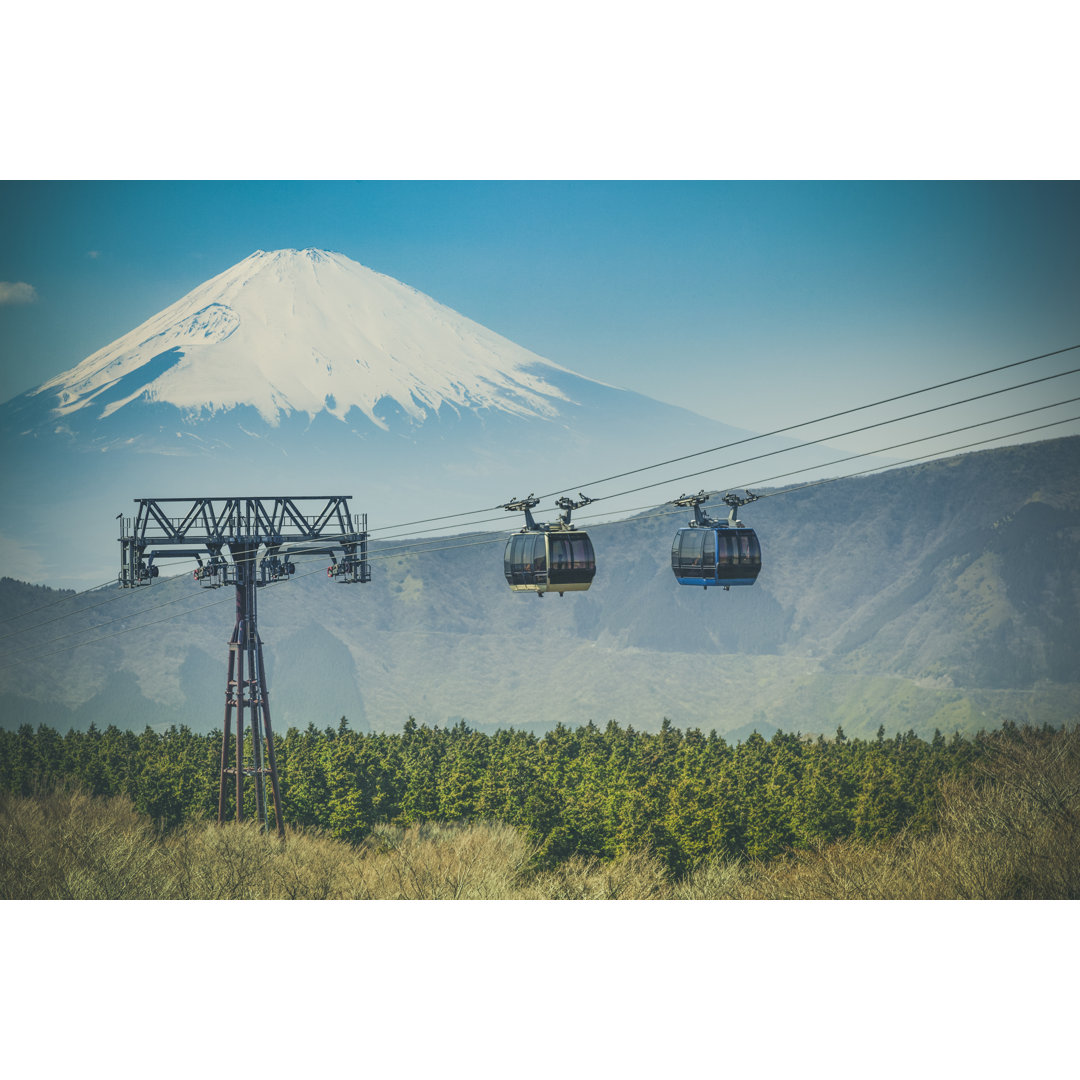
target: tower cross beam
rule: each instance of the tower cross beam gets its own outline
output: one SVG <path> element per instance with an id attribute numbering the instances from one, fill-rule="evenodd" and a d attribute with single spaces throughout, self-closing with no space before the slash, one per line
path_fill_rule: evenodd
<path id="1" fill-rule="evenodd" d="M 137 499 L 138 509 L 130 538 L 141 548 L 154 541 L 164 541 L 176 544 L 189 544 L 200 549 L 211 543 L 216 545 L 254 541 L 280 543 L 323 539 L 344 540 L 363 530 L 356 528 L 349 512 L 347 496 L 280 496 L 218 499 L 208 498 L 186 499 Z M 175 509 L 182 512 L 170 514 L 170 503 L 186 504 Z"/>

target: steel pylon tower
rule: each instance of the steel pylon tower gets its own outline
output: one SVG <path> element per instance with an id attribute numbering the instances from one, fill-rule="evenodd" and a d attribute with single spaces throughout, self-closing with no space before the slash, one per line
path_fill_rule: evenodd
<path id="1" fill-rule="evenodd" d="M 121 516 L 121 567 L 118 582 L 124 588 L 150 585 L 158 575 L 157 559 L 193 558 L 199 563 L 193 578 L 205 587 L 235 586 L 236 620 L 228 647 L 224 721 L 219 790 L 219 823 L 226 821 L 228 790 L 235 787 L 235 816 L 242 821 L 245 776 L 255 779 L 256 818 L 267 827 L 266 776 L 270 781 L 278 836 L 285 835 L 261 639 L 257 628 L 257 588 L 289 578 L 296 569 L 289 556 L 322 554 L 331 557 L 327 575 L 345 583 L 369 582 L 367 515 L 351 516 L 346 496 L 273 497 L 135 499 L 138 508 L 134 519 Z M 230 753 L 235 712 L 235 754 Z M 245 737 L 245 714 L 249 722 L 250 738 Z"/>

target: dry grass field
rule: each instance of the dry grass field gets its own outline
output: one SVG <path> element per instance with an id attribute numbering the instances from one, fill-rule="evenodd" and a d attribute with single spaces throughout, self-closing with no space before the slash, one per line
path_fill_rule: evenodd
<path id="1" fill-rule="evenodd" d="M 945 782 L 939 826 L 930 836 L 900 836 L 876 843 L 845 841 L 764 861 L 706 862 L 676 880 L 645 850 L 611 862 L 573 857 L 548 870 L 536 869 L 535 853 L 517 831 L 500 823 L 380 825 L 354 846 L 313 831 L 289 830 L 284 843 L 250 825 L 193 823 L 162 835 L 123 798 L 94 798 L 78 792 L 57 791 L 34 798 L 0 794 L 0 899 L 393 899 L 398 900 L 545 899 L 1080 899 L 1080 734 L 1073 730 L 1053 739 L 1024 739 L 1000 744 L 975 777 Z"/>

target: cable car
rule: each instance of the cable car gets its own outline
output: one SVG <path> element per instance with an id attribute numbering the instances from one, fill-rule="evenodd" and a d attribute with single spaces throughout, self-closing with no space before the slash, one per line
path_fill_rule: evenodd
<path id="1" fill-rule="evenodd" d="M 731 507 L 727 521 L 718 521 L 705 515 L 699 507 L 710 497 L 702 491 L 697 496 L 684 496 L 673 503 L 678 506 L 693 506 L 696 519 L 677 531 L 672 544 L 671 559 L 673 572 L 679 584 L 705 587 L 714 586 L 729 589 L 733 586 L 749 586 L 755 583 L 762 566 L 760 543 L 754 530 L 735 518 L 737 508 L 759 498 L 749 493 L 744 500 L 733 494 L 726 495 L 723 501 Z"/>
<path id="2" fill-rule="evenodd" d="M 560 596 L 566 592 L 587 591 L 596 573 L 595 553 L 587 532 L 572 527 L 570 521 L 572 511 L 594 500 L 582 496 L 579 503 L 564 497 L 556 503 L 564 512 L 555 523 L 537 524 L 532 517 L 531 510 L 540 500 L 531 494 L 527 499 L 506 503 L 504 509 L 526 512 L 526 527 L 508 539 L 504 555 L 504 574 L 508 585 L 515 591 L 533 591 L 540 597 L 546 592 L 558 592 Z"/>

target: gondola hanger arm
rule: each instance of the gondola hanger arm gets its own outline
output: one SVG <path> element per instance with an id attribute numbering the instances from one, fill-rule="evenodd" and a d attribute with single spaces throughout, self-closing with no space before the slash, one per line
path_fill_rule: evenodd
<path id="1" fill-rule="evenodd" d="M 565 496 L 556 501 L 556 506 L 564 512 L 559 515 L 559 521 L 563 527 L 569 528 L 571 523 L 571 518 L 573 510 L 578 509 L 591 503 L 597 500 L 593 498 L 587 497 L 579 492 L 579 501 L 574 501 Z"/>
<path id="2" fill-rule="evenodd" d="M 738 508 L 758 500 L 760 496 L 754 494 L 746 489 L 744 498 L 738 496 L 733 493 L 729 493 L 724 496 L 722 501 L 730 507 L 728 519 L 728 525 L 731 527 L 742 527 L 742 523 L 737 519 L 736 514 Z"/>
<path id="3" fill-rule="evenodd" d="M 526 531 L 537 531 L 539 527 L 533 518 L 531 511 L 541 500 L 531 493 L 526 499 L 517 500 L 512 498 L 508 503 L 502 505 L 503 509 L 513 512 L 524 512 L 526 519 Z"/>

